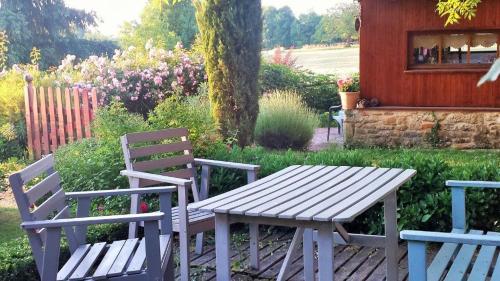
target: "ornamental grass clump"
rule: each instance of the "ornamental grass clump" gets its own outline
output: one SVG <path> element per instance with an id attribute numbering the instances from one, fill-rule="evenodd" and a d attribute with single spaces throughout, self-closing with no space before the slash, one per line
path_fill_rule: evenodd
<path id="1" fill-rule="evenodd" d="M 276 91 L 261 98 L 260 103 L 260 112 L 258 116 L 255 132 L 256 142 L 264 147 L 274 149 L 302 149 L 306 148 L 312 138 L 319 121 L 315 113 L 308 107 L 305 104 L 301 98 L 296 92 L 290 91 Z"/>

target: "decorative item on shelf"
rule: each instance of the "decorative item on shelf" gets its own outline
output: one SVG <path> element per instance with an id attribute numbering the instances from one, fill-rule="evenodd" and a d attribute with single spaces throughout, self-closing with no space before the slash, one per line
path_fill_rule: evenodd
<path id="1" fill-rule="evenodd" d="M 357 108 L 361 109 L 365 108 L 370 107 L 370 101 L 368 99 L 362 98 L 364 99 L 360 99 L 357 104 Z"/>
<path id="2" fill-rule="evenodd" d="M 380 103 L 378 99 L 376 98 L 372 98 L 369 103 L 369 106 L 372 107 L 376 107 L 380 106 Z"/>
<path id="3" fill-rule="evenodd" d="M 342 108 L 345 110 L 355 109 L 360 98 L 359 85 L 359 75 L 355 75 L 346 78 L 338 79 L 337 83 L 339 90 L 339 94 L 341 98 Z"/>

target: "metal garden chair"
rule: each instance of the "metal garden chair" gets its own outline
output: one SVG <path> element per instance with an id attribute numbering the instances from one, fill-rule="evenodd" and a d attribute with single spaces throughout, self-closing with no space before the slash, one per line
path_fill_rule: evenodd
<path id="1" fill-rule="evenodd" d="M 172 184 L 178 186 L 178 207 L 173 207 L 173 231 L 179 233 L 180 249 L 180 263 L 181 279 L 185 281 L 189 280 L 189 254 L 190 236 L 196 234 L 196 254 L 202 254 L 203 246 L 203 231 L 214 230 L 215 220 L 213 214 L 187 210 L 190 188 L 193 201 L 196 202 L 208 198 L 209 192 L 210 172 L 212 167 L 232 168 L 246 171 L 248 183 L 256 180 L 259 166 L 253 165 L 193 158 L 192 146 L 188 139 L 188 129 L 182 128 L 155 131 L 128 134 L 121 137 L 122 147 L 127 170 L 121 173 L 129 177 L 132 188 L 140 188 L 163 183 Z M 254 269 L 259 267 L 258 240 L 258 225 L 250 224 L 250 243 L 251 265 Z M 137 213 L 139 209 L 139 202 L 136 195 L 131 202 L 131 213 Z M 132 238 L 137 231 L 138 223 L 131 223 L 129 229 L 129 234 Z M 196 166 L 201 166 L 201 181 L 200 188 L 197 187 L 197 171 Z"/>
<path id="2" fill-rule="evenodd" d="M 175 187 L 162 187 L 142 189 L 126 189 L 99 191 L 65 193 L 61 186 L 61 181 L 58 172 L 54 170 L 54 157 L 50 155 L 12 175 L 9 179 L 22 220 L 21 226 L 27 233 L 41 281 L 68 280 L 173 280 L 174 276 L 173 269 L 171 223 L 171 192 L 175 191 Z M 96 197 L 106 197 L 120 195 L 139 195 L 153 193 L 160 194 L 160 212 L 155 213 L 124 215 L 88 217 L 92 199 Z M 144 239 L 133 238 L 109 243 L 96 243 L 92 245 L 86 243 L 87 226 L 98 224 L 126 223 L 143 222 L 145 226 Z M 59 270 L 59 264 L 62 229 L 66 235 L 71 256 Z M 78 201 L 76 218 L 70 218 L 70 209 L 66 202 L 70 198 Z M 24 187 L 35 178 L 46 176 L 43 180 L 27 190 Z M 160 234 L 158 220 L 162 226 Z"/>
<path id="3" fill-rule="evenodd" d="M 329 108 L 328 123 L 327 141 L 329 141 L 330 135 L 331 123 L 329 122 L 334 121 L 337 123 L 338 127 L 337 126 L 339 135 L 343 133 L 343 129 L 345 117 L 345 113 L 342 109 L 342 108 L 341 104 L 337 106 L 332 106 Z M 335 113 L 339 113 L 336 116 Z"/>
<path id="4" fill-rule="evenodd" d="M 476 230 L 467 231 L 465 199 L 465 190 L 469 187 L 487 189 L 500 189 L 500 182 L 458 181 L 447 181 L 446 185 L 452 187 L 452 217 L 453 229 L 451 233 L 416 231 L 401 231 L 401 238 L 408 240 L 409 281 L 437 281 L 441 280 L 450 281 L 460 280 L 477 281 L 500 281 L 500 257 L 497 252 L 500 247 L 500 233 Z M 426 246 L 428 242 L 439 243 L 444 243 L 427 269 Z M 496 264 L 494 262 L 496 254 Z"/>

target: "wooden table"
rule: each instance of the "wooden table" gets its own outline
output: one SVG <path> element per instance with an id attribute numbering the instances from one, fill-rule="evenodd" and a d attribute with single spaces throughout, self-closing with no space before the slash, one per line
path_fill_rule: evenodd
<path id="1" fill-rule="evenodd" d="M 329 281 L 334 279 L 333 261 L 334 257 L 334 244 L 354 244 L 377 247 L 385 247 L 387 263 L 387 281 L 395 281 L 398 277 L 398 262 L 397 257 L 398 243 L 396 190 L 416 174 L 415 170 L 394 169 L 367 167 L 329 166 L 292 166 L 245 186 L 206 200 L 190 204 L 188 209 L 215 213 L 216 229 L 216 259 L 217 281 L 231 280 L 230 254 L 230 224 L 238 222 L 297 227 L 297 231 L 278 279 L 284 279 L 288 260 L 303 232 L 304 244 L 304 280 L 314 280 L 313 259 L 313 244 L 314 230 L 317 230 L 317 237 L 319 256 L 319 280 Z M 385 236 L 351 234 L 346 231 L 342 223 L 351 222 L 359 215 L 379 201 L 384 201 Z"/>

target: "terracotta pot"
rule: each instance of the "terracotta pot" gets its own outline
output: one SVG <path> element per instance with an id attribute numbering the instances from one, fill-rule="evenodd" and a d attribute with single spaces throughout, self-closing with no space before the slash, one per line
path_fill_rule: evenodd
<path id="1" fill-rule="evenodd" d="M 339 92 L 339 94 L 341 98 L 342 107 L 344 110 L 355 109 L 356 109 L 358 100 L 360 99 L 360 92 Z"/>

